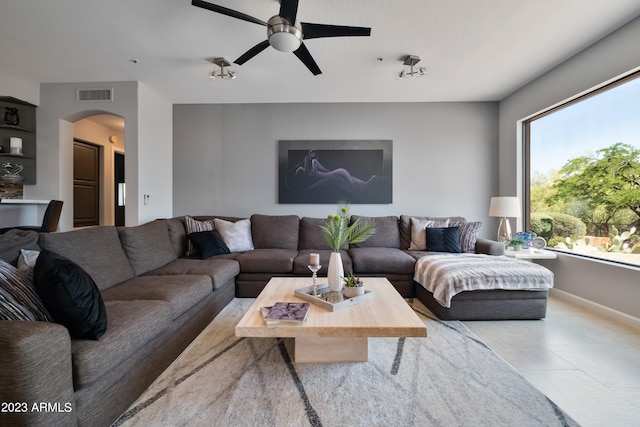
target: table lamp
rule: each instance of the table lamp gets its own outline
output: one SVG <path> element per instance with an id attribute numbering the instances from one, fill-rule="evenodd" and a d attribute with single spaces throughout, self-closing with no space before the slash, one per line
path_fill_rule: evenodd
<path id="1" fill-rule="evenodd" d="M 501 217 L 497 235 L 497 241 L 505 243 L 513 238 L 508 217 L 520 217 L 520 204 L 517 197 L 491 197 L 489 216 L 494 217 Z"/>

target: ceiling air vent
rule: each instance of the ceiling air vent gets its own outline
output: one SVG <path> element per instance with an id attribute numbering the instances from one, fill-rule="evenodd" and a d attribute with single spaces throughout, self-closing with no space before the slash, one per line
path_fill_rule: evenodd
<path id="1" fill-rule="evenodd" d="M 105 89 L 77 89 L 77 102 L 87 102 L 92 101 L 113 102 L 113 88 L 107 88 Z"/>

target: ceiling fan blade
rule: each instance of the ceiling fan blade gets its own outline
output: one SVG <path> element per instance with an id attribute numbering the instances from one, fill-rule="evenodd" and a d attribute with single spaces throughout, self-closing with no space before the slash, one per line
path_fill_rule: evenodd
<path id="1" fill-rule="evenodd" d="M 246 14 L 221 6 L 212 4 L 204 1 L 198 0 L 192 0 L 192 5 L 235 18 L 260 25 L 267 26 L 267 23 L 263 21 Z"/>
<path id="2" fill-rule="evenodd" d="M 296 20 L 298 5 L 298 0 L 281 0 L 281 5 L 279 15 L 290 23 L 290 24 L 294 25 Z"/>
<path id="3" fill-rule="evenodd" d="M 364 36 L 370 36 L 371 28 L 367 27 L 358 27 L 346 26 L 330 25 L 310 23 L 303 23 L 301 23 L 304 40 L 308 39 L 330 37 L 341 37 Z"/>
<path id="4" fill-rule="evenodd" d="M 322 73 L 320 69 L 315 61 L 303 42 L 298 49 L 294 53 L 305 65 L 314 75 L 318 75 Z"/>
<path id="5" fill-rule="evenodd" d="M 242 65 L 249 60 L 264 50 L 270 45 L 268 40 L 264 40 L 266 41 L 261 42 L 250 49 L 245 53 L 233 62 L 239 65 Z"/>

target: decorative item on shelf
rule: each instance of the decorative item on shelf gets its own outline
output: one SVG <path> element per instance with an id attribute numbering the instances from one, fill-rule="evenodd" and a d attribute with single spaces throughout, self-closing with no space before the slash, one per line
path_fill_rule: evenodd
<path id="1" fill-rule="evenodd" d="M 344 284 L 343 293 L 345 298 L 351 298 L 359 295 L 363 295 L 365 290 L 364 285 L 362 279 L 356 276 L 352 272 L 347 276 L 343 278 Z"/>
<path id="2" fill-rule="evenodd" d="M 526 244 L 526 240 L 521 237 L 517 236 L 505 242 L 505 247 L 507 248 L 511 248 L 515 251 L 523 250 L 522 249 L 525 244 Z"/>
<path id="3" fill-rule="evenodd" d="M 518 232 L 516 233 L 516 237 L 518 237 L 522 238 L 525 242 L 522 247 L 524 249 L 529 249 L 531 246 L 532 241 L 534 240 L 537 235 L 535 232 L 529 231 L 525 231 L 527 232 Z"/>
<path id="4" fill-rule="evenodd" d="M 1 179 L 5 182 L 14 183 L 18 183 L 23 181 L 23 176 L 20 175 L 24 168 L 24 166 L 20 164 L 16 163 L 11 163 L 7 162 L 2 165 L 4 172 Z"/>
<path id="5" fill-rule="evenodd" d="M 18 114 L 18 109 L 13 107 L 5 107 L 4 120 L 5 124 L 8 125 L 14 126 L 18 126 L 20 122 L 20 118 Z"/>
<path id="6" fill-rule="evenodd" d="M 319 296 L 317 289 L 317 273 L 321 266 L 319 262 L 319 254 L 315 253 L 310 253 L 310 263 L 308 266 L 312 273 L 312 296 Z"/>
<path id="7" fill-rule="evenodd" d="M 324 238 L 333 251 L 330 256 L 327 275 L 329 286 L 332 292 L 341 292 L 343 285 L 342 278 L 344 275 L 344 268 L 342 262 L 340 251 L 341 247 L 346 243 L 352 244 L 363 242 L 376 232 L 375 222 L 360 218 L 356 219 L 349 227 L 349 204 L 345 201 L 339 201 L 337 214 L 330 214 L 324 224 L 320 226 Z"/>
<path id="8" fill-rule="evenodd" d="M 23 155 L 22 148 L 22 139 L 18 137 L 10 137 L 10 154 L 15 155 Z"/>
<path id="9" fill-rule="evenodd" d="M 491 197 L 489 216 L 501 218 L 496 239 L 500 242 L 505 243 L 512 239 L 512 234 L 508 217 L 520 217 L 520 205 L 517 197 Z"/>

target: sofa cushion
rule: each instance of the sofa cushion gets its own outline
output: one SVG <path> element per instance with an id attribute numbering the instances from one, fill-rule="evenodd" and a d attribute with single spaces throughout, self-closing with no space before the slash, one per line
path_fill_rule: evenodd
<path id="1" fill-rule="evenodd" d="M 398 217 L 394 216 L 378 217 L 365 217 L 353 215 L 350 219 L 350 224 L 354 223 L 357 218 L 374 220 L 376 231 L 373 235 L 363 242 L 351 246 L 361 248 L 368 247 L 391 248 L 399 248 L 400 244 Z"/>
<path id="2" fill-rule="evenodd" d="M 355 274 L 412 274 L 414 270 L 415 260 L 412 256 L 399 249 L 376 247 L 368 248 L 349 248 L 349 254 L 353 263 L 353 270 Z"/>
<path id="3" fill-rule="evenodd" d="M 330 249 L 306 249 L 299 251 L 297 256 L 294 258 L 293 273 L 297 275 L 311 275 L 311 272 L 308 267 L 311 253 L 318 253 L 320 257 L 320 261 L 321 269 L 317 272 L 318 276 L 326 276 L 330 254 L 334 251 Z M 353 266 L 351 258 L 346 250 L 340 251 L 344 270 L 345 273 L 353 271 Z"/>
<path id="4" fill-rule="evenodd" d="M 291 273 L 293 269 L 293 260 L 298 254 L 298 250 L 284 249 L 257 249 L 243 253 L 236 258 L 240 265 L 240 271 L 243 273 L 249 273 L 253 272 L 260 273 Z"/>
<path id="5" fill-rule="evenodd" d="M 48 322 L 53 320 L 43 304 L 40 297 L 29 282 L 25 274 L 7 262 L 0 260 L 0 320 L 12 320 L 43 321 Z"/>
<path id="6" fill-rule="evenodd" d="M 96 340 L 102 336 L 107 328 L 107 313 L 100 293 L 93 279 L 79 266 L 66 258 L 45 249 L 41 251 L 37 259 L 34 271 L 34 282 L 38 293 L 42 299 L 44 305 L 57 323 L 64 325 L 69 331 L 71 337 Z"/>
<path id="7" fill-rule="evenodd" d="M 277 216 L 255 214 L 250 217 L 253 244 L 255 249 L 279 248 L 280 249 L 298 249 L 298 244 L 300 219 L 297 215 Z"/>
<path id="8" fill-rule="evenodd" d="M 168 329 L 171 323 L 172 316 L 170 304 L 164 301 L 134 300 L 136 301 L 107 301 L 105 304 L 109 321 L 109 326 L 105 334 L 99 341 L 83 340 L 72 340 L 72 365 L 75 390 L 88 385 L 99 379 L 108 372 L 117 368 L 120 363 L 129 358 L 154 338 Z"/>
<path id="9" fill-rule="evenodd" d="M 194 232 L 207 231 L 215 229 L 215 219 L 201 220 L 203 221 L 197 220 L 190 216 L 184 216 L 184 224 L 186 232 L 186 236 Z M 185 255 L 187 256 L 195 254 L 195 248 L 191 242 L 187 239 L 186 246 L 186 251 Z"/>
<path id="10" fill-rule="evenodd" d="M 129 227 L 120 227 L 118 231 L 123 248 L 136 275 L 140 275 L 173 261 L 177 258 L 172 247 L 168 232 L 167 223 L 165 219 L 159 219 L 142 225 Z"/>
<path id="11" fill-rule="evenodd" d="M 244 252 L 254 249 L 251 232 L 251 223 L 249 219 L 240 220 L 236 222 L 231 222 L 217 218 L 214 220 L 215 224 L 215 228 L 219 231 L 225 242 L 231 252 Z"/>
<path id="12" fill-rule="evenodd" d="M 230 254 L 230 251 L 219 232 L 216 230 L 195 232 L 188 235 L 188 238 L 191 242 L 200 258 L 204 260 L 216 255 Z"/>
<path id="13" fill-rule="evenodd" d="M 150 276 L 179 275 L 205 275 L 210 277 L 213 284 L 213 289 L 218 289 L 233 279 L 239 274 L 240 270 L 238 262 L 231 259 L 219 259 L 218 257 L 206 260 L 180 258 L 164 266 L 146 273 L 141 277 Z"/>
<path id="14" fill-rule="evenodd" d="M 30 230 L 11 229 L 3 234 L 0 234 L 0 260 L 3 260 L 15 266 L 21 249 L 36 250 L 40 249 L 38 245 L 38 233 Z"/>
<path id="15" fill-rule="evenodd" d="M 426 239 L 427 251 L 457 253 L 461 253 L 459 227 L 430 227 L 426 229 Z"/>
<path id="16" fill-rule="evenodd" d="M 447 218 L 443 220 L 429 220 L 411 217 L 411 242 L 408 250 L 426 250 L 426 227 L 447 227 L 449 224 L 449 219 Z"/>
<path id="17" fill-rule="evenodd" d="M 326 241 L 320 228 L 320 226 L 325 224 L 327 218 L 317 218 L 303 217 L 300 221 L 298 249 L 303 250 L 307 249 L 328 250 L 332 249 Z M 345 242 L 341 249 L 347 249 L 349 243 Z"/>
<path id="18" fill-rule="evenodd" d="M 134 273 L 123 249 L 116 228 L 112 226 L 98 226 L 60 233 L 41 233 L 39 243 L 40 247 L 51 251 L 69 259 L 76 263 L 91 276 L 100 290 L 106 289 L 133 277 Z"/>
<path id="19" fill-rule="evenodd" d="M 175 218 L 167 219 L 167 224 L 168 232 L 172 248 L 177 258 L 185 256 L 187 248 L 187 235 L 184 221 L 184 217 L 179 217 Z"/>
<path id="20" fill-rule="evenodd" d="M 167 275 L 163 276 L 141 276 L 130 279 L 103 292 L 104 301 L 160 300 L 168 302 L 171 306 L 172 318 L 176 319 L 208 296 L 213 290 L 211 277 L 204 275 Z"/>

